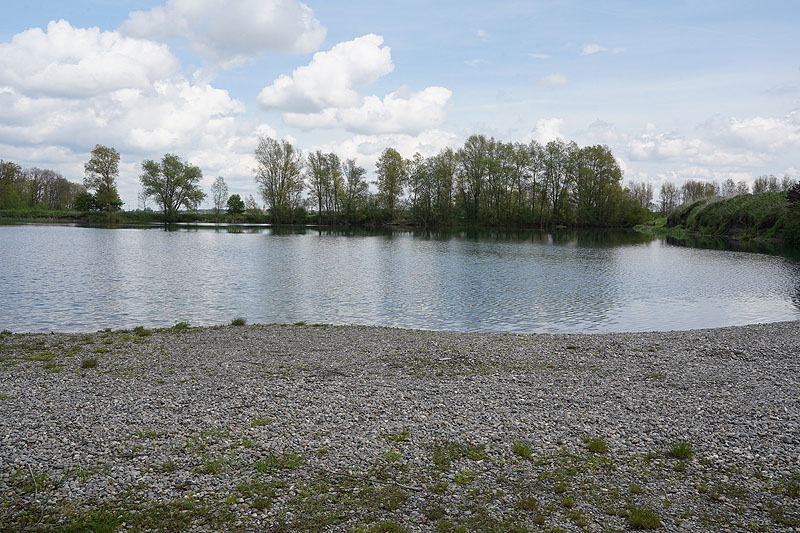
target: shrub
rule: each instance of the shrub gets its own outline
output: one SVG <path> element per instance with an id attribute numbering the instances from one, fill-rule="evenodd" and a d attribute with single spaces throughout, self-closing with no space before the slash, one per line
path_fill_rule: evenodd
<path id="1" fill-rule="evenodd" d="M 234 326 L 242 326 L 246 325 L 246 321 L 244 318 L 240 317 L 236 317 L 231 321 L 231 325 Z"/>

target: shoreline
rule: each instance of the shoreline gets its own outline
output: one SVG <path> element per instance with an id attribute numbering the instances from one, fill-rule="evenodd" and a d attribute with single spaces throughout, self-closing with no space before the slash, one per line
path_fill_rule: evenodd
<path id="1" fill-rule="evenodd" d="M 354 531 L 540 530 L 544 528 L 620 530 L 658 525 L 663 529 L 795 530 L 800 524 L 800 321 L 665 332 L 585 334 L 521 334 L 450 332 L 359 326 L 297 325 L 212 326 L 203 328 L 0 335 L 0 530 L 43 529 L 109 524 L 112 530 L 313 530 Z"/>

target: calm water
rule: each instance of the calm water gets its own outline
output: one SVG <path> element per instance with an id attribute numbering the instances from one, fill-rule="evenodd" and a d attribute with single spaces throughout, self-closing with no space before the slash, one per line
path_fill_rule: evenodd
<path id="1" fill-rule="evenodd" d="M 595 332 L 682 329 L 800 319 L 800 263 L 792 259 L 761 254 L 679 247 L 634 233 L 592 232 L 489 234 L 345 234 L 308 229 L 277 233 L 268 228 L 217 229 L 196 227 L 170 232 L 157 229 L 105 229 L 55 225 L 0 226 L 0 328 L 18 332 L 81 331 L 115 328 L 170 326 L 181 320 L 194 325 L 223 324 L 240 315 L 250 323 L 291 322 L 380 325 L 441 330 L 537 332 Z"/>

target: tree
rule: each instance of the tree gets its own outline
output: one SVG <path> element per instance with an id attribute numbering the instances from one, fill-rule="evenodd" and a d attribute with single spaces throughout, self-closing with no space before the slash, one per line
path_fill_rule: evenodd
<path id="1" fill-rule="evenodd" d="M 677 207 L 679 199 L 679 191 L 676 185 L 670 182 L 666 182 L 662 184 L 660 191 L 660 208 L 662 216 L 666 217 L 668 215 Z"/>
<path id="2" fill-rule="evenodd" d="M 228 196 L 228 188 L 222 176 L 218 176 L 215 180 L 211 187 L 212 193 L 212 198 L 214 206 L 214 212 L 216 218 L 219 214 L 225 205 Z"/>
<path id="3" fill-rule="evenodd" d="M 390 218 L 394 217 L 395 209 L 407 179 L 407 166 L 405 161 L 399 153 L 392 148 L 386 148 L 381 155 L 376 163 L 377 173 L 377 185 L 379 201 Z"/>
<path id="4" fill-rule="evenodd" d="M 84 185 L 87 190 L 95 190 L 95 197 L 98 205 L 102 206 L 105 211 L 109 212 L 122 206 L 122 202 L 118 195 L 116 182 L 119 172 L 120 154 L 114 149 L 99 144 L 92 150 L 90 159 L 84 166 Z"/>
<path id="5" fill-rule="evenodd" d="M 24 182 L 23 172 L 21 167 L 13 162 L 0 160 L 0 208 L 7 209 L 22 207 L 23 201 L 20 193 Z"/>
<path id="6" fill-rule="evenodd" d="M 262 214 L 262 212 L 256 201 L 252 195 L 248 195 L 244 203 L 244 208 L 248 215 L 254 216 Z"/>
<path id="7" fill-rule="evenodd" d="M 345 192 L 343 209 L 345 213 L 345 217 L 348 224 L 352 221 L 354 214 L 366 204 L 368 193 L 368 185 L 365 179 L 366 171 L 364 168 L 357 165 L 354 159 L 347 159 L 342 167 L 345 180 Z"/>
<path id="8" fill-rule="evenodd" d="M 267 136 L 261 136 L 255 152 L 257 164 L 255 180 L 259 187 L 259 191 L 271 214 L 274 222 L 293 222 L 297 210 L 302 202 L 301 196 L 304 186 L 302 175 L 303 161 L 302 153 L 296 149 L 287 141 L 278 141 Z"/>
<path id="9" fill-rule="evenodd" d="M 654 192 L 652 184 L 648 182 L 630 182 L 628 186 L 631 196 L 639 205 L 645 209 L 649 209 L 653 198 Z"/>
<path id="10" fill-rule="evenodd" d="M 227 202 L 227 206 L 228 214 L 233 215 L 244 214 L 245 206 L 239 194 L 233 194 L 228 198 Z"/>
<path id="11" fill-rule="evenodd" d="M 160 206 L 167 221 L 172 220 L 181 206 L 194 210 L 206 196 L 199 186 L 202 176 L 202 172 L 199 167 L 183 162 L 176 154 L 166 154 L 160 163 L 150 160 L 145 160 L 142 164 L 143 173 L 140 178 L 144 194 L 149 197 L 153 197 Z"/>

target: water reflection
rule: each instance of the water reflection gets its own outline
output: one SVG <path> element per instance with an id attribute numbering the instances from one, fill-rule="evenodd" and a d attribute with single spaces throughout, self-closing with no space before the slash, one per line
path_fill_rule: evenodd
<path id="1" fill-rule="evenodd" d="M 182 319 L 193 324 L 221 324 L 239 315 L 251 322 L 314 322 L 370 324 L 429 329 L 536 332 L 585 332 L 684 329 L 800 318 L 800 262 L 784 257 L 678 246 L 631 231 L 522 231 L 488 230 L 435 231 L 347 229 L 195 224 L 175 226 L 176 231 L 153 231 L 148 228 L 112 229 L 41 225 L 0 227 L 0 292 L 5 300 L 0 312 L 0 327 L 17 331 L 92 330 L 107 327 L 170 326 Z"/>

